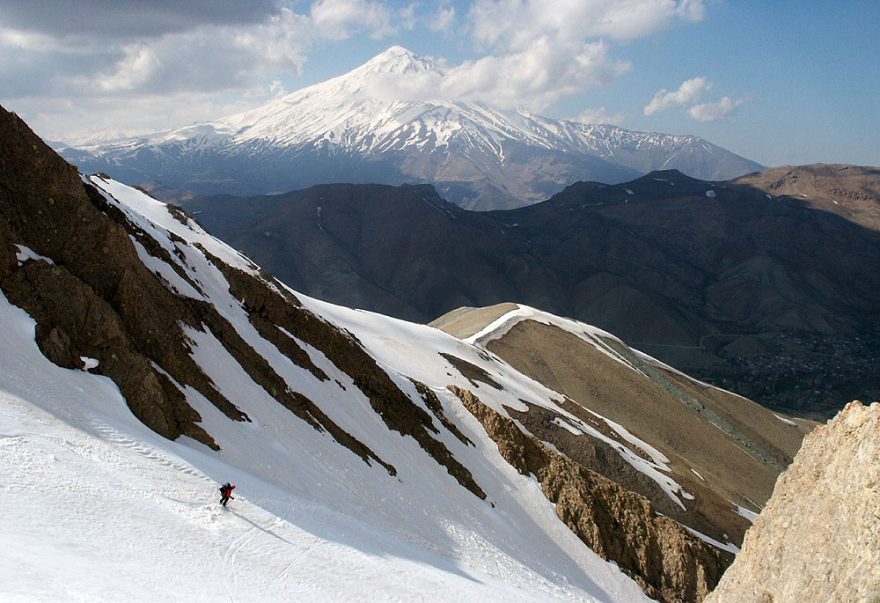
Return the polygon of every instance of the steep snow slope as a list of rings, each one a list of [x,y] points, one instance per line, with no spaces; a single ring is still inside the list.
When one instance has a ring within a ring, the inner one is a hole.
[[[661,600],[698,600],[716,583],[729,558],[690,534],[682,525],[655,511],[651,502],[569,458],[522,425],[523,413],[540,412],[584,435],[596,429],[615,441],[613,455],[632,460],[666,488],[665,497],[688,513],[691,500],[655,458],[637,458],[651,448],[598,416],[581,419],[563,398],[481,348],[429,328],[302,298],[207,233],[181,212],[104,176],[85,178],[49,150],[17,117],[0,110],[0,280],[4,354],[0,367],[0,390],[4,395],[3,502],[17,514],[1,528],[17,543],[4,568],[15,595],[67,599],[71,582],[89,598],[165,598],[212,589],[233,598],[287,598],[273,584],[295,579],[293,591],[305,598],[411,598],[487,597],[515,587],[525,599],[633,600],[640,597],[635,584]],[[237,520],[217,515],[215,484],[229,478],[240,484]],[[142,576],[129,576],[142,554],[155,566],[148,593]],[[203,571],[217,583],[196,586],[194,571],[217,560],[219,547],[222,561]],[[43,551],[64,566],[57,572],[44,568],[36,558]],[[53,456],[60,465],[41,468]]]
[[[212,122],[200,124],[145,138],[81,148],[93,158],[74,150],[62,151],[86,170],[103,170],[134,183],[156,178],[169,185],[205,193],[234,192],[252,194],[289,190],[326,182],[370,182],[395,184],[415,180],[435,183],[449,200],[477,209],[517,206],[541,201],[577,179],[619,183],[655,169],[677,168],[696,177],[719,180],[758,170],[760,166],[696,137],[627,131],[614,126],[549,119],[523,111],[505,111],[482,104],[443,96],[441,82],[446,74],[432,63],[400,47],[392,47],[349,73],[272,100],[261,107]],[[425,97],[424,90],[432,90],[434,95]]]
[[[256,333],[219,269],[190,245],[197,241],[227,261],[248,267],[242,258],[189,223],[178,223],[163,205],[117,183],[93,178],[110,200],[156,240],[182,251],[184,268],[202,292],[186,286],[174,270],[145,253],[143,259],[183,294],[208,298],[293,387],[318,401],[325,412],[397,470],[396,475],[363,460],[293,415],[256,384],[211,333],[189,330],[194,356],[219,389],[251,418],[251,422],[232,422],[191,387],[182,388],[203,419],[199,422],[222,448],[218,453],[185,436],[172,443],[147,430],[131,413],[113,383],[103,377],[57,367],[43,357],[34,342],[34,321],[2,298],[2,358],[0,362],[3,474],[3,542],[15,543],[4,555],[2,590],[11,597],[129,599],[229,597],[235,599],[448,599],[504,596],[511,599],[637,600],[643,597],[635,583],[590,551],[559,521],[534,480],[520,475],[500,458],[473,418],[451,407],[455,398],[442,387],[436,391],[447,413],[474,445],[465,445],[445,429],[437,435],[471,471],[488,496],[485,502],[461,486],[412,439],[389,431],[350,378],[315,349],[302,342],[314,362],[332,378],[324,382],[295,365]],[[389,339],[382,360],[413,370],[409,375],[470,385],[463,377],[451,377],[442,357],[426,350],[446,350],[479,362],[478,351],[435,330],[362,313],[361,332],[383,332]],[[543,399],[549,392],[508,368],[498,375],[510,395]],[[239,497],[225,513],[216,506],[216,482],[228,479],[238,484]],[[388,366],[392,378],[421,404],[425,404],[408,379]],[[424,348],[425,364],[400,355]],[[45,262],[35,254],[23,254],[21,262]],[[186,245],[168,238],[171,231],[185,236]]]
[[[192,441],[169,442],[147,429],[132,416],[116,388],[107,378],[60,368],[48,362],[34,345],[33,320],[2,298],[0,302],[0,409],[1,501],[5,516],[0,528],[5,550],[0,569],[0,592],[5,600],[130,600],[181,599],[284,600],[345,599],[444,600],[492,596],[506,599],[637,600],[644,597],[634,583],[586,549],[554,517],[534,485],[523,478],[514,486],[533,521],[520,510],[494,518],[488,507],[474,498],[459,500],[450,484],[397,484],[395,493],[376,485],[359,461],[309,437],[315,431],[305,427],[284,443],[298,450],[282,455],[276,450],[283,441],[263,438],[263,445],[243,442],[240,428],[227,420],[211,425],[222,441],[241,441],[217,456]],[[225,511],[217,504],[216,482],[227,478],[238,484],[238,496]]]

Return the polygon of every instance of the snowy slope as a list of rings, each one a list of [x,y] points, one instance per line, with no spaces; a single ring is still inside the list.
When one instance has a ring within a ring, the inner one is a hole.
[[[360,489],[354,479],[363,468],[337,459],[328,460],[347,480],[334,481],[329,473],[316,481],[310,472],[321,474],[320,463],[280,461],[271,449],[264,457],[257,446],[244,451],[240,458],[213,454],[190,442],[172,443],[147,430],[130,413],[114,385],[105,378],[55,367],[40,354],[33,342],[33,321],[0,298],[3,355],[0,359],[0,456],[3,468],[0,495],[5,516],[0,529],[5,548],[0,570],[0,592],[5,600],[205,600],[217,597],[233,600],[448,600],[495,596],[510,600],[560,599],[577,600],[638,600],[642,593],[610,565],[597,559],[560,525],[548,531],[517,522],[524,534],[511,533],[505,523],[522,519],[515,514],[493,520],[482,503],[452,512],[436,498],[443,490],[421,492],[422,500],[389,495],[380,509],[352,508],[345,505],[364,495],[378,496],[375,487]],[[224,512],[216,503],[216,482],[225,478],[238,484],[239,497]],[[521,500],[540,508],[540,494],[523,479]],[[272,473],[292,471],[285,487],[272,483]],[[477,533],[465,514],[475,514],[488,532]],[[501,531],[515,542],[497,544],[492,540]],[[431,524],[416,534],[414,518]],[[230,441],[240,436],[231,424],[227,428]],[[538,537],[531,549],[527,536]],[[544,519],[552,525],[549,508]]]
[[[234,600],[439,600],[462,599],[635,601],[645,598],[634,582],[593,553],[559,520],[534,478],[522,476],[502,459],[478,423],[446,388],[449,383],[470,388],[497,411],[522,399],[552,408],[558,396],[477,348],[433,329],[302,298],[316,314],[346,327],[357,336],[414,404],[425,405],[409,378],[419,379],[437,393],[447,418],[474,444],[468,445],[440,425],[436,436],[469,471],[488,497],[484,501],[463,487],[410,437],[389,430],[354,383],[319,350],[299,342],[330,379],[322,380],[289,360],[255,330],[242,303],[231,294],[229,281],[203,250],[252,274],[257,267],[189,221],[182,223],[165,206],[117,182],[92,177],[109,202],[170,253],[163,261],[139,247],[140,259],[180,295],[209,301],[293,389],[316,401],[324,413],[396,469],[396,475],[363,459],[288,411],[251,378],[210,331],[188,330],[193,355],[216,386],[252,419],[248,422],[231,421],[191,386],[179,386],[201,417],[200,424],[222,448],[216,452],[185,436],[170,442],[147,429],[132,415],[115,385],[105,377],[57,367],[41,355],[34,340],[35,323],[27,314],[0,297],[0,468],[0,504],[5,511],[0,536],[6,547],[0,569],[0,591],[5,599],[135,600],[228,598]],[[470,382],[436,352],[443,351],[481,367],[503,386],[501,390]],[[225,512],[216,505],[218,481],[238,483],[237,498]],[[20,251],[19,262],[45,262],[39,253]]]
[[[415,180],[444,184],[443,192],[456,202],[464,202],[452,183],[471,189],[464,197],[486,197],[481,204],[472,200],[471,206],[486,210],[491,197],[512,197],[517,206],[542,200],[576,180],[624,181],[653,170],[674,168],[703,179],[723,179],[758,170],[759,166],[697,137],[628,131],[614,126],[549,119],[521,110],[509,111],[441,95],[444,72],[430,62],[396,45],[346,74],[283,96],[255,109],[214,121],[144,138],[82,147],[95,158],[67,154],[86,170],[104,169],[132,180],[157,179],[174,186],[205,192],[236,190],[252,194],[295,188],[325,182],[360,182],[397,183]],[[247,171],[233,178],[214,169],[220,164]],[[179,169],[178,163],[201,168],[197,179]],[[276,172],[282,168],[291,173],[284,179]],[[435,90],[436,97],[426,97],[424,90]]]

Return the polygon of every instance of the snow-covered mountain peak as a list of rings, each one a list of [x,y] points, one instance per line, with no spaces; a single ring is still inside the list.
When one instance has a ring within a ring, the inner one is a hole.
[[[291,190],[317,184],[345,181],[396,184],[413,181],[433,183],[449,200],[474,209],[516,207],[540,201],[579,179],[619,183],[656,169],[676,168],[702,179],[721,179],[757,170],[760,166],[695,137],[635,132],[612,126],[598,126],[542,117],[525,111],[510,111],[458,97],[450,98],[445,72],[434,62],[394,45],[348,73],[296,91],[248,111],[146,138],[98,145],[85,149],[95,161],[73,149],[62,152],[87,171],[102,171],[128,181],[158,180],[175,187],[202,193],[261,193]]]
[[[392,73],[403,74],[438,71],[433,62],[428,59],[421,57],[401,46],[395,45],[372,58],[366,63],[349,74],[350,75],[360,72],[371,73]]]

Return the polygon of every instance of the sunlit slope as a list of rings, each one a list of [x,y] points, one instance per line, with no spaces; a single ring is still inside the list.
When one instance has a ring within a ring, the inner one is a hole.
[[[586,415],[596,413],[623,426],[630,433],[653,446],[668,465],[669,473],[693,496],[685,513],[679,506],[669,504],[650,482],[610,459],[602,442],[594,441],[588,447],[560,426],[541,421],[535,412],[519,417],[523,423],[572,457],[580,455],[604,473],[657,501],[659,508],[677,519],[718,539],[741,543],[744,531],[770,495],[777,476],[791,460],[804,434],[815,425],[811,422],[777,415],[742,397],[697,381],[626,345],[613,335],[591,326],[512,303],[485,308],[462,308],[439,319],[432,324],[484,347],[529,376],[572,399],[572,408],[586,409]]]

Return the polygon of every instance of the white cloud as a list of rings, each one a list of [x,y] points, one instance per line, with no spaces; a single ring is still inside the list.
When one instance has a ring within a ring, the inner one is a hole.
[[[644,114],[648,116],[675,107],[686,108],[687,114],[694,119],[703,122],[711,122],[718,121],[730,115],[739,107],[746,103],[748,99],[740,99],[735,101],[726,95],[716,102],[697,103],[707,91],[712,88],[712,84],[704,77],[696,77],[685,81],[677,90],[671,92],[665,89],[659,90],[644,108]]]
[[[427,23],[428,28],[433,31],[450,32],[454,26],[456,14],[455,7],[447,3],[449,2],[443,2],[438,8],[436,13],[432,16],[428,18]]]
[[[282,81],[275,79],[277,80],[273,80],[269,86],[269,94],[274,97],[279,97],[288,93]]]
[[[254,87],[276,72],[300,73],[312,41],[307,17],[283,9],[266,21],[249,27],[219,26],[209,25],[190,30],[167,34],[159,38],[137,41],[122,46],[122,57],[110,69],[89,77],[71,80],[84,88],[94,86],[106,93],[132,93],[151,94],[159,92],[173,93],[187,91],[196,93],[217,92],[227,90],[242,90]]]
[[[570,0],[476,0],[470,12],[475,39],[487,47],[521,51],[536,37],[551,36],[563,43],[578,39],[603,37],[618,40],[628,40],[643,37],[669,27],[679,20],[693,21],[703,19],[703,0]]]
[[[596,108],[588,108],[584,110],[576,117],[571,121],[575,121],[588,124],[604,124],[621,125],[625,120],[625,115],[620,112],[609,114],[604,106]]]
[[[675,106],[684,106],[695,102],[707,91],[713,86],[705,77],[696,77],[691,79],[684,81],[678,89],[674,91],[670,91],[663,89],[657,92],[649,103],[644,108],[644,113],[647,117]]]
[[[412,2],[412,3],[400,9],[397,13],[397,19],[400,23],[401,28],[407,30],[411,30],[415,28],[418,22],[417,11],[418,6],[417,2]]]
[[[540,110],[568,95],[607,84],[630,69],[628,62],[612,60],[609,56],[608,45],[603,42],[582,43],[577,47],[562,48],[549,39],[539,38],[522,51],[504,54],[499,56],[489,55],[474,61],[468,61],[449,71],[444,82],[444,90],[448,96],[484,101],[503,106],[524,106],[534,110]]]
[[[613,42],[643,37],[669,27],[678,22],[698,20],[703,17],[702,0],[476,0],[468,14],[469,30],[475,43],[487,53],[482,58],[467,62],[449,72],[447,87],[468,97],[504,105],[521,105],[534,110],[540,110],[566,96],[610,83],[630,69],[629,62],[613,58],[611,50]]]
[[[333,40],[339,40],[346,39],[358,32],[367,32],[371,37],[378,38],[386,37],[394,33],[395,29],[392,25],[392,15],[384,3],[368,0],[318,0],[311,6],[311,17],[312,23],[321,37]]]
[[[477,101],[507,108],[521,107],[539,111],[565,96],[609,83],[630,68],[629,63],[609,59],[607,43],[601,42],[583,43],[579,49],[562,48],[545,38],[540,38],[524,51],[499,55],[489,55],[441,70],[412,74],[402,80],[391,74],[384,77],[380,74],[372,76],[369,84],[369,95],[379,98],[414,100],[447,99]]]
[[[746,99],[741,99],[734,101],[729,97],[725,96],[718,101],[713,103],[706,103],[694,105],[687,110],[691,117],[702,122],[711,122],[718,121],[730,115],[739,107],[746,103]]]
[[[703,19],[703,0],[474,0],[469,10],[448,0],[430,4],[408,0],[398,3],[365,0],[196,0],[182,4],[177,0],[160,0],[134,7],[108,0],[80,0],[73,9],[61,0],[34,3],[0,0],[0,89],[5,104],[29,108],[21,113],[57,138],[87,127],[90,131],[114,129],[110,119],[97,118],[97,112],[119,120],[117,128],[134,131],[158,123],[160,129],[181,125],[180,120],[215,119],[218,108],[246,108],[282,92],[291,75],[300,74],[311,51],[322,41],[340,41],[356,36],[386,37],[398,31],[420,26],[470,40],[482,54],[442,72],[413,79],[402,92],[377,80],[372,86],[380,92],[424,99],[439,95],[539,111],[564,97],[610,83],[631,68],[629,63],[613,55],[616,42],[646,36],[676,24]],[[601,121],[616,121],[623,116],[604,114]],[[201,18],[207,6],[215,6],[218,10]]]
[[[52,140],[58,139],[73,144],[81,144],[87,141],[102,140],[166,131],[174,127],[210,120],[253,108],[255,99],[247,97],[224,101],[218,95],[185,93],[141,95],[126,97],[105,97],[57,98],[46,96],[20,98],[6,107],[21,115],[38,134]]]
[[[705,17],[705,7],[702,0],[682,0],[678,3],[677,10],[677,14],[683,18],[692,21],[702,21]]]
[[[15,109],[42,134],[50,138],[70,139],[106,132],[128,132],[134,134],[148,130],[163,130],[196,121],[208,120],[255,106],[283,89],[271,83],[287,75],[300,73],[316,38],[309,17],[282,7],[261,21],[234,24],[212,22],[186,29],[176,28],[159,34],[114,39],[50,36],[38,31],[20,31],[0,26],[0,55],[10,60],[0,61],[0,88],[3,104]]]

